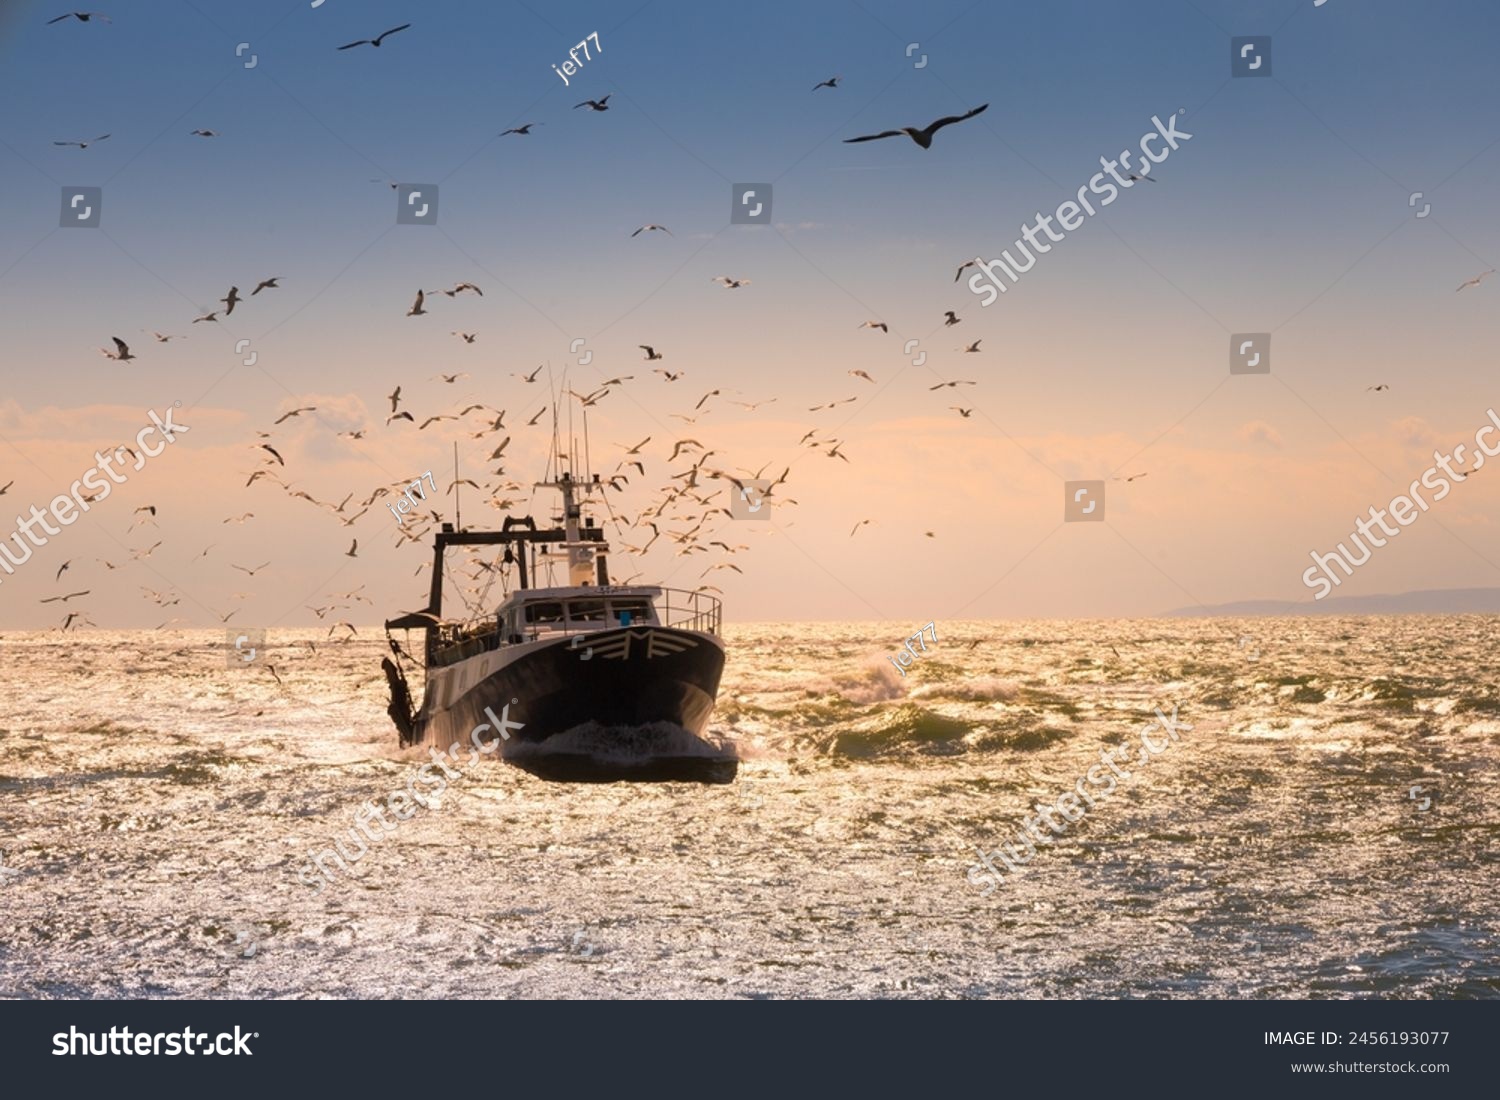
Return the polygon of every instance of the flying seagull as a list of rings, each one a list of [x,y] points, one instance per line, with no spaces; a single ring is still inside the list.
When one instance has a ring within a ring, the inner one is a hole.
[[[99,349],[102,355],[108,359],[120,361],[129,361],[136,358],[131,352],[127,344],[118,337],[111,337],[117,349],[115,353],[103,348]]]
[[[971,417],[973,410],[972,408],[967,409],[956,406],[951,406],[950,408],[960,413],[961,417],[966,419]]]
[[[878,328],[883,332],[889,334],[888,323],[870,320],[865,322],[858,326],[859,329],[868,328],[874,329]]]
[[[945,311],[945,317],[944,326],[950,327],[961,322],[961,318],[957,317],[955,311]]]
[[[579,104],[575,105],[574,110],[585,106],[594,111],[600,112],[609,110],[607,105],[608,99],[612,97],[612,93],[597,100],[589,99]]]
[[[97,19],[107,22],[111,22],[110,18],[103,13],[91,12],[69,12],[48,21],[46,25],[51,25],[72,18],[84,23]]]
[[[976,257],[962,263],[958,268],[955,275],[954,282],[957,282],[961,276],[963,271],[969,267],[974,266],[983,262],[982,257]]]
[[[498,136],[506,136],[511,134],[515,134],[525,136],[529,136],[531,128],[540,123],[527,123],[519,127],[508,129]]]
[[[160,343],[166,343],[175,338],[183,338],[174,334],[163,334],[152,330],[153,337]]]
[[[734,279],[723,275],[712,277],[711,281],[722,283],[727,289],[735,289],[748,284],[752,281],[748,279]]]
[[[938,130],[946,126],[966,120],[979,114],[988,108],[987,102],[961,115],[945,117],[935,121],[925,128],[905,127],[850,139],[844,139],[846,143],[857,143],[904,135],[909,137],[924,150],[931,147],[933,137]]]
[[[196,129],[190,132],[190,136],[197,136],[203,138],[214,138],[220,136],[219,133],[209,129]]]
[[[964,353],[978,353],[981,340],[977,340],[963,349]]]
[[[943,382],[928,388],[929,392],[944,388],[956,387],[960,385],[976,385],[976,382],[967,380],[956,380],[958,381]]]
[[[646,352],[645,361],[654,361],[664,359],[663,355],[655,351],[653,347],[645,345],[637,345]]]
[[[217,323],[218,317],[218,311],[206,313],[202,316],[195,318],[192,323],[209,322],[213,322]]]
[[[385,31],[373,39],[359,40],[337,48],[340,51],[350,49],[358,46],[367,44],[377,48],[381,46],[382,41],[389,36],[409,28],[412,25],[408,23]]]
[[[1372,391],[1377,392],[1388,391],[1390,387],[1389,384],[1379,384],[1366,387],[1366,392]]]
[[[297,416],[303,412],[307,412],[316,411],[316,407],[304,407],[297,408],[282,415],[279,419],[274,422],[273,426],[278,425],[286,420]]]
[[[467,344],[474,344],[477,338],[477,333],[466,333],[459,331],[454,331],[449,334],[459,337]],[[451,381],[453,380],[444,376],[445,380]]]
[[[106,134],[87,141],[55,141],[51,143],[55,146],[75,146],[82,150],[87,148],[92,144],[108,139],[112,135]]]
[[[279,276],[261,280],[250,294],[253,296],[265,289],[275,289],[279,288]]]
[[[812,90],[813,92],[825,87],[835,89],[838,87],[838,82],[842,79],[842,75],[838,75],[815,85]]]
[[[641,226],[630,235],[633,238],[643,232],[648,231],[662,231],[667,232],[669,236],[674,234],[665,226],[653,223]]]
[[[1494,269],[1490,269],[1472,278],[1467,280],[1457,288],[1458,292],[1470,287],[1477,287],[1485,278],[1494,273]]]
[[[407,316],[416,316],[425,315],[427,311],[423,307],[425,296],[424,290],[418,289],[413,306],[407,312]]]
[[[353,557],[357,557],[357,539],[354,539],[349,550],[347,551],[345,556]]]
[[[851,376],[862,379],[873,384],[876,382],[867,372],[862,369],[853,369],[846,372]]]
[[[232,286],[227,296],[219,300],[226,305],[225,314],[227,316],[232,314],[235,306],[240,300],[237,286]]]

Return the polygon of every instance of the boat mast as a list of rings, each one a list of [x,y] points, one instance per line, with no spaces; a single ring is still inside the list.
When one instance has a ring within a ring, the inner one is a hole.
[[[605,548],[598,539],[585,541],[581,526],[582,514],[581,503],[574,493],[580,488],[586,496],[598,483],[575,481],[569,472],[563,472],[556,480],[536,483],[534,487],[557,489],[563,496],[564,545],[568,562],[568,585],[573,586],[586,586],[595,583],[595,554]]]

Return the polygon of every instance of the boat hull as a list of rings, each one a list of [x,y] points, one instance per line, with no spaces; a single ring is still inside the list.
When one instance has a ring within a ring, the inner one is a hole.
[[[513,723],[500,750],[504,759],[536,774],[565,781],[733,781],[737,765],[733,756],[703,739],[724,667],[724,647],[713,634],[649,626],[617,628],[491,651],[430,673],[427,697],[417,723],[417,739],[444,750],[457,743],[471,745],[476,728],[489,724],[478,736],[492,741],[497,718]]]

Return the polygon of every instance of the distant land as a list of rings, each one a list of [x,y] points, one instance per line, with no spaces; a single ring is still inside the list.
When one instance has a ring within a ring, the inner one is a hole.
[[[1217,617],[1283,615],[1380,615],[1403,614],[1500,614],[1500,587],[1424,590],[1403,593],[1362,596],[1331,596],[1320,601],[1303,600],[1289,606],[1287,601],[1267,600],[1250,600],[1200,607],[1183,607],[1166,612],[1163,617]]]

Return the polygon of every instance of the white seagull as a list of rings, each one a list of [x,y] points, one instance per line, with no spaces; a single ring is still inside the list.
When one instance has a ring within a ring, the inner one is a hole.
[[[51,144],[55,146],[75,146],[82,150],[87,148],[92,144],[108,139],[112,135],[106,134],[87,141],[55,141]]]
[[[118,337],[112,337],[113,342],[116,346],[116,351],[112,352],[104,348],[99,349],[102,355],[108,359],[120,361],[129,361],[136,358],[131,352],[127,344]]]

